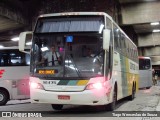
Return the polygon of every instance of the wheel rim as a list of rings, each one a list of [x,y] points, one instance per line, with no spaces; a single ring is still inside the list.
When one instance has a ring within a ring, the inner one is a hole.
[[[0,101],[3,101],[4,97],[4,95],[2,94],[0,94]]]

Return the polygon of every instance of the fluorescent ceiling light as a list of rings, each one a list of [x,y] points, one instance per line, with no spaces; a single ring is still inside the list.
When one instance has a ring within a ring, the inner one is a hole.
[[[41,49],[43,52],[49,50],[48,47],[42,47]]]
[[[154,32],[160,32],[160,29],[156,29],[154,30],[152,31]]]
[[[33,43],[31,42],[27,42],[26,45],[31,45]]]
[[[0,45],[0,48],[4,48],[4,46],[2,45]]]
[[[152,25],[159,25],[159,22],[152,22],[154,23],[149,23]]]
[[[15,37],[15,38],[10,39],[13,41],[19,41],[19,37]]]

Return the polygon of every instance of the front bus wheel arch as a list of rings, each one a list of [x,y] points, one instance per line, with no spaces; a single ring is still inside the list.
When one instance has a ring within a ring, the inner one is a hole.
[[[109,111],[112,111],[116,109],[117,97],[117,84],[115,84],[112,97],[112,103],[111,103],[108,105]]]
[[[8,101],[9,99],[9,95],[7,91],[3,89],[0,89],[0,106],[5,105]]]
[[[132,88],[132,93],[129,97],[129,100],[133,100],[135,98],[136,88],[136,84],[133,83]]]

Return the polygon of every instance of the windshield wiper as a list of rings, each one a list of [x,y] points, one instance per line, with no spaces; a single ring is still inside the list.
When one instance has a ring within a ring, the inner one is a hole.
[[[70,56],[72,55],[67,55],[67,58],[70,59],[78,75],[78,77],[81,77],[81,75],[80,71],[77,67],[72,57]]]
[[[104,50],[100,50],[99,52],[94,55],[94,58],[100,55],[103,51]]]

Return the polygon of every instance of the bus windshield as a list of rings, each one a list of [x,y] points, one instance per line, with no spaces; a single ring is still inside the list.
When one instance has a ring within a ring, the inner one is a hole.
[[[32,56],[31,61],[31,71],[32,75],[39,77],[52,78],[54,77],[64,79],[69,78],[88,78],[98,76],[102,76],[103,72],[102,68],[103,68],[104,51],[102,49],[102,31],[104,27],[104,16],[93,16],[95,15],[87,16],[79,16],[73,15],[75,16],[56,16],[39,18],[34,32],[33,43],[31,52]]]
[[[54,34],[35,34],[33,41],[33,44],[31,52],[32,56],[31,60],[32,64],[31,69],[31,73],[35,76],[48,78],[52,78],[54,77],[63,79],[70,78],[88,78],[92,77],[101,76],[103,75],[103,72],[102,67],[103,69],[104,52],[102,49],[102,35],[100,34],[92,33],[82,34],[84,33],[79,34],[73,33],[69,35],[64,33],[65,34],[58,34],[60,35]],[[50,54],[51,52],[51,48],[54,46],[55,51]],[[44,59],[44,61],[41,60]]]
[[[151,60],[149,59],[139,59],[139,70],[147,70],[151,68]]]

